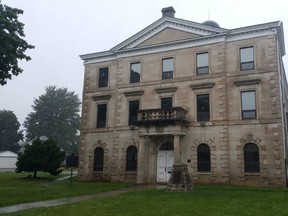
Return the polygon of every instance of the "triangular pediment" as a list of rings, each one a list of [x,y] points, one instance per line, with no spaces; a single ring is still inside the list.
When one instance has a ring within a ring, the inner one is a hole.
[[[208,36],[211,35],[220,34],[228,30],[221,28],[216,28],[198,23],[176,18],[168,17],[162,17],[162,18],[153,23],[141,31],[111,49],[111,51],[117,51],[139,47],[178,41]]]
[[[198,34],[197,34],[171,28],[168,27],[166,28],[155,35],[149,38],[145,41],[141,43],[137,46],[135,47],[140,47],[158,44],[171,42],[174,41],[174,42],[177,41],[195,38],[203,36]]]
[[[109,61],[124,57],[148,54],[173,50],[204,45],[221,42],[228,42],[260,37],[277,33],[280,45],[281,56],[285,56],[285,49],[283,29],[283,23],[279,21],[268,23],[259,24],[251,26],[247,26],[230,30],[222,28],[218,26],[210,26],[206,24],[193,22],[172,17],[163,17],[134,35],[111,49],[106,51],[80,55],[81,59],[84,60],[84,65],[100,62]]]

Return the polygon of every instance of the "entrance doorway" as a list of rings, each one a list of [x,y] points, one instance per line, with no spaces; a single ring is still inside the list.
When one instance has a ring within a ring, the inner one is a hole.
[[[157,157],[157,182],[159,182],[163,183],[168,182],[169,179],[172,172],[174,161],[174,150],[173,143],[169,142],[164,142],[166,143],[161,144]]]

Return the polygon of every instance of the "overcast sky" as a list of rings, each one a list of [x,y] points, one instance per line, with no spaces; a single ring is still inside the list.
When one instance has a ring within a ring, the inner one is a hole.
[[[75,91],[82,100],[83,77],[84,67],[78,55],[108,50],[162,17],[161,11],[163,7],[173,6],[176,11],[175,17],[202,23],[210,18],[218,23],[221,27],[231,29],[251,25],[275,21],[283,21],[286,47],[288,53],[288,14],[285,0],[264,1],[256,0],[200,0],[148,0],[142,1],[126,0],[22,0],[2,0],[3,4],[24,10],[24,14],[18,19],[26,25],[24,29],[28,43],[34,45],[35,49],[25,52],[32,57],[32,61],[19,63],[24,70],[22,74],[9,80],[7,85],[0,87],[0,110],[4,109],[14,111],[21,125],[32,109],[33,100],[45,92],[45,87],[51,85],[59,87],[67,87],[69,91]],[[285,55],[284,60],[287,72],[288,59]]]

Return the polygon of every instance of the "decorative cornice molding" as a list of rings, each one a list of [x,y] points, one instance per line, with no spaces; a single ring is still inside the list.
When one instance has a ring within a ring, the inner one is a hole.
[[[144,94],[144,90],[139,90],[137,91],[132,91],[124,92],[124,94],[126,97],[133,96],[140,96]]]
[[[211,28],[205,27],[201,24],[190,21],[177,19],[178,18],[170,18],[166,17],[165,19],[160,19],[136,34],[121,43],[110,50],[102,52],[80,55],[81,59],[84,60],[84,65],[115,60],[119,58],[162,52],[205,45],[222,42],[229,42],[259,37],[268,35],[277,34],[281,43],[283,39],[283,34],[281,34],[282,27],[281,22],[274,22],[262,24],[229,30],[223,29]],[[197,38],[186,39],[179,41],[175,41],[159,44],[140,47],[135,47],[149,38],[168,27],[183,31],[199,34],[201,36]],[[285,50],[281,52],[285,54]]]
[[[269,28],[270,29],[265,28],[267,29],[259,29],[252,31],[235,32],[231,32],[228,34],[226,36],[225,42],[231,42],[235,41],[248,39],[260,37],[270,35],[276,34],[274,33],[276,32]]]
[[[202,89],[213,88],[215,85],[215,83],[213,82],[209,83],[198,84],[190,85],[190,87],[194,90]]]
[[[252,80],[247,80],[235,81],[234,84],[236,86],[250,85],[259,84],[261,81],[261,79],[254,79]]]
[[[92,96],[93,100],[97,101],[102,100],[109,100],[111,97],[111,95],[101,95],[97,96]]]
[[[156,88],[155,90],[158,94],[161,93],[175,92],[177,89],[177,87],[159,87],[161,88]]]
[[[141,47],[134,48],[115,51],[113,55],[99,56],[93,56],[93,54],[91,54],[86,59],[84,55],[81,56],[84,61],[84,65],[89,64],[115,60],[118,58],[122,58],[127,57],[142,55],[155,53],[168,51],[175,50],[192,47],[205,45],[214,43],[223,42],[225,41],[225,37],[224,35],[210,36],[211,35],[203,37],[190,39],[162,44],[159,44]]]

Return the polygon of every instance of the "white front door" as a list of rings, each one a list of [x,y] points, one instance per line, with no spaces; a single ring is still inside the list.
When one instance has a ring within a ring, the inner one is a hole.
[[[168,182],[169,179],[172,172],[172,170],[174,162],[174,152],[170,150],[168,151],[160,151],[158,152],[157,161],[157,182]]]

